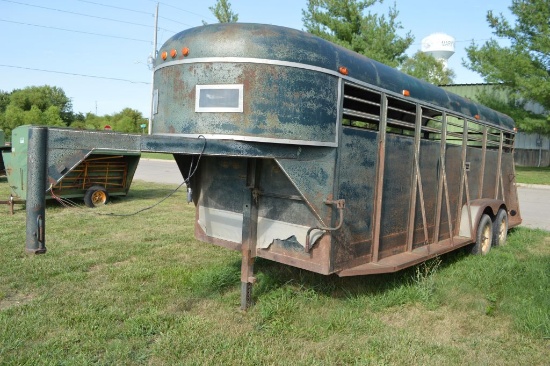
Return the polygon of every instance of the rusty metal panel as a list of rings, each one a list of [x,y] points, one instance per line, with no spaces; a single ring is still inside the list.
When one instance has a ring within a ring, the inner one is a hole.
[[[408,224],[407,220],[408,214],[408,205],[411,187],[410,182],[410,173],[412,169],[414,154],[414,142],[412,137],[401,136],[388,133],[386,141],[386,164],[383,191],[382,205],[381,228],[379,250],[379,259],[392,255],[406,251],[406,236]]]
[[[424,197],[423,195],[425,210],[428,235],[429,242],[434,234],[435,217],[436,209],[436,194],[439,181],[439,142],[421,139],[420,144],[420,149],[419,166],[421,175]],[[413,239],[413,249],[427,244],[424,235],[421,207],[418,203],[421,199],[420,192],[417,192],[416,208]]]
[[[209,137],[219,136],[243,140],[272,140],[287,143],[295,141],[305,141],[336,144],[337,97],[337,77],[303,69],[274,65],[268,65],[226,62],[214,64],[206,62],[204,63],[173,65],[155,71],[155,83],[158,87],[159,100],[158,105],[158,113],[154,116],[153,134],[205,135]],[[197,85],[229,85],[243,84],[243,113],[204,113],[195,111]]]
[[[484,174],[482,170],[483,157],[484,155],[482,149],[478,147],[467,147],[466,162],[469,163],[469,171],[467,172],[469,184],[470,192],[470,199],[474,200],[481,197],[482,193],[482,188],[479,183],[480,181],[480,177]]]
[[[376,181],[376,162],[378,158],[377,147],[377,132],[364,129],[343,127],[339,156],[339,179],[338,196],[346,201],[346,212],[344,224],[340,232],[334,235],[333,253],[334,269],[341,269],[360,261],[364,262],[369,260],[372,242],[372,214],[374,207],[374,192]]]
[[[447,207],[447,203],[444,199],[443,205],[439,236],[439,240],[449,239],[447,238],[454,236],[454,233],[449,233],[449,221],[451,222],[453,230],[457,227],[457,215],[459,211],[459,207],[462,207],[462,202],[458,202],[460,195],[462,160],[462,147],[458,145],[446,145],[446,173],[449,207]],[[451,216],[449,219],[448,215],[450,211]]]
[[[494,195],[496,186],[495,184],[498,171],[498,150],[491,149],[487,149],[486,154],[486,159],[484,175],[483,184],[483,191],[482,198],[494,198]]]

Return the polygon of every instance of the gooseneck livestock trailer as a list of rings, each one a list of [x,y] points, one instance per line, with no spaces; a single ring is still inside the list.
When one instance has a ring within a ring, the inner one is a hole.
[[[148,136],[126,135],[38,127],[29,130],[29,178],[27,217],[27,251],[36,253],[45,252],[43,193],[48,184],[59,181],[77,154],[115,149],[173,153],[196,208],[195,235],[200,240],[242,252],[242,308],[249,303],[255,256],[323,274],[363,275],[396,271],[469,244],[476,253],[486,254],[492,246],[504,243],[508,228],[521,224],[513,161],[514,122],[509,117],[304,32],[276,26],[238,23],[209,25],[185,30],[173,36],[161,47],[154,69],[153,119]]]

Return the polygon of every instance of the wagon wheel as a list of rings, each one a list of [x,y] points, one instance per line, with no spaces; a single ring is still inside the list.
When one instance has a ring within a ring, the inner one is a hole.
[[[493,240],[493,226],[492,221],[489,215],[483,214],[479,222],[478,227],[476,234],[476,241],[472,249],[472,254],[479,255],[486,255],[490,251]]]
[[[87,207],[93,208],[107,203],[109,199],[109,195],[107,191],[104,187],[100,186],[91,186],[86,192],[84,196],[84,202]]]
[[[505,209],[501,208],[498,212],[493,225],[493,246],[501,246],[506,244],[508,227],[508,217],[507,213]]]

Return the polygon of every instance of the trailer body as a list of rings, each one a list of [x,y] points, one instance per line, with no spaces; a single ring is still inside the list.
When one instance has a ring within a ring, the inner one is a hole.
[[[249,303],[254,258],[260,257],[323,274],[346,276],[392,272],[470,244],[475,252],[486,254],[492,245],[504,244],[508,228],[521,224],[513,161],[514,122],[511,118],[312,35],[300,31],[275,26],[239,23],[210,25],[184,30],[166,41],[155,60],[151,134],[144,136],[44,128],[29,129],[29,171],[37,171],[27,192],[28,201],[39,207],[27,210],[27,251],[38,253],[45,252],[44,212],[41,208],[43,185],[58,183],[68,165],[89,153],[112,149],[172,153],[189,188],[190,198],[196,206],[195,235],[200,240],[242,252],[242,307]]]
[[[483,213],[496,218],[500,210],[506,210],[510,228],[521,222],[515,184],[513,157],[514,122],[506,116],[306,33],[280,27],[241,24],[203,27],[186,30],[169,39],[160,50],[166,58],[157,60],[154,80],[156,96],[153,135],[228,139],[294,147],[296,155],[290,158],[204,157],[196,178],[192,182],[197,209],[196,236],[202,240],[238,249],[248,241],[252,255],[326,274],[356,275],[394,271],[474,242],[478,223]]]

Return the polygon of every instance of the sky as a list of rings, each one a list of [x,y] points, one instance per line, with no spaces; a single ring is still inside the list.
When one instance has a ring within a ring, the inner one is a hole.
[[[164,0],[160,2],[152,0],[0,0],[0,90],[7,92],[31,86],[49,85],[62,88],[72,102],[74,113],[116,114],[125,108],[137,109],[146,117],[150,116],[152,72],[146,63],[153,52],[155,9],[158,2],[159,6],[157,51],[172,35],[186,29],[202,25],[203,20],[209,23],[218,22],[209,9],[216,0]],[[455,84],[483,83],[482,77],[462,67],[462,60],[466,58],[465,48],[474,40],[479,44],[494,37],[486,20],[487,11],[491,10],[513,20],[508,8],[512,0],[394,0],[399,13],[398,19],[403,27],[400,36],[410,31],[416,39],[406,53],[411,55],[420,49],[422,38],[439,31],[455,38],[455,53],[449,60],[448,67],[456,72]],[[307,0],[230,0],[232,10],[239,15],[239,22],[271,24],[303,30],[302,9],[306,8]],[[372,13],[386,14],[393,1],[386,1],[369,9]]]

